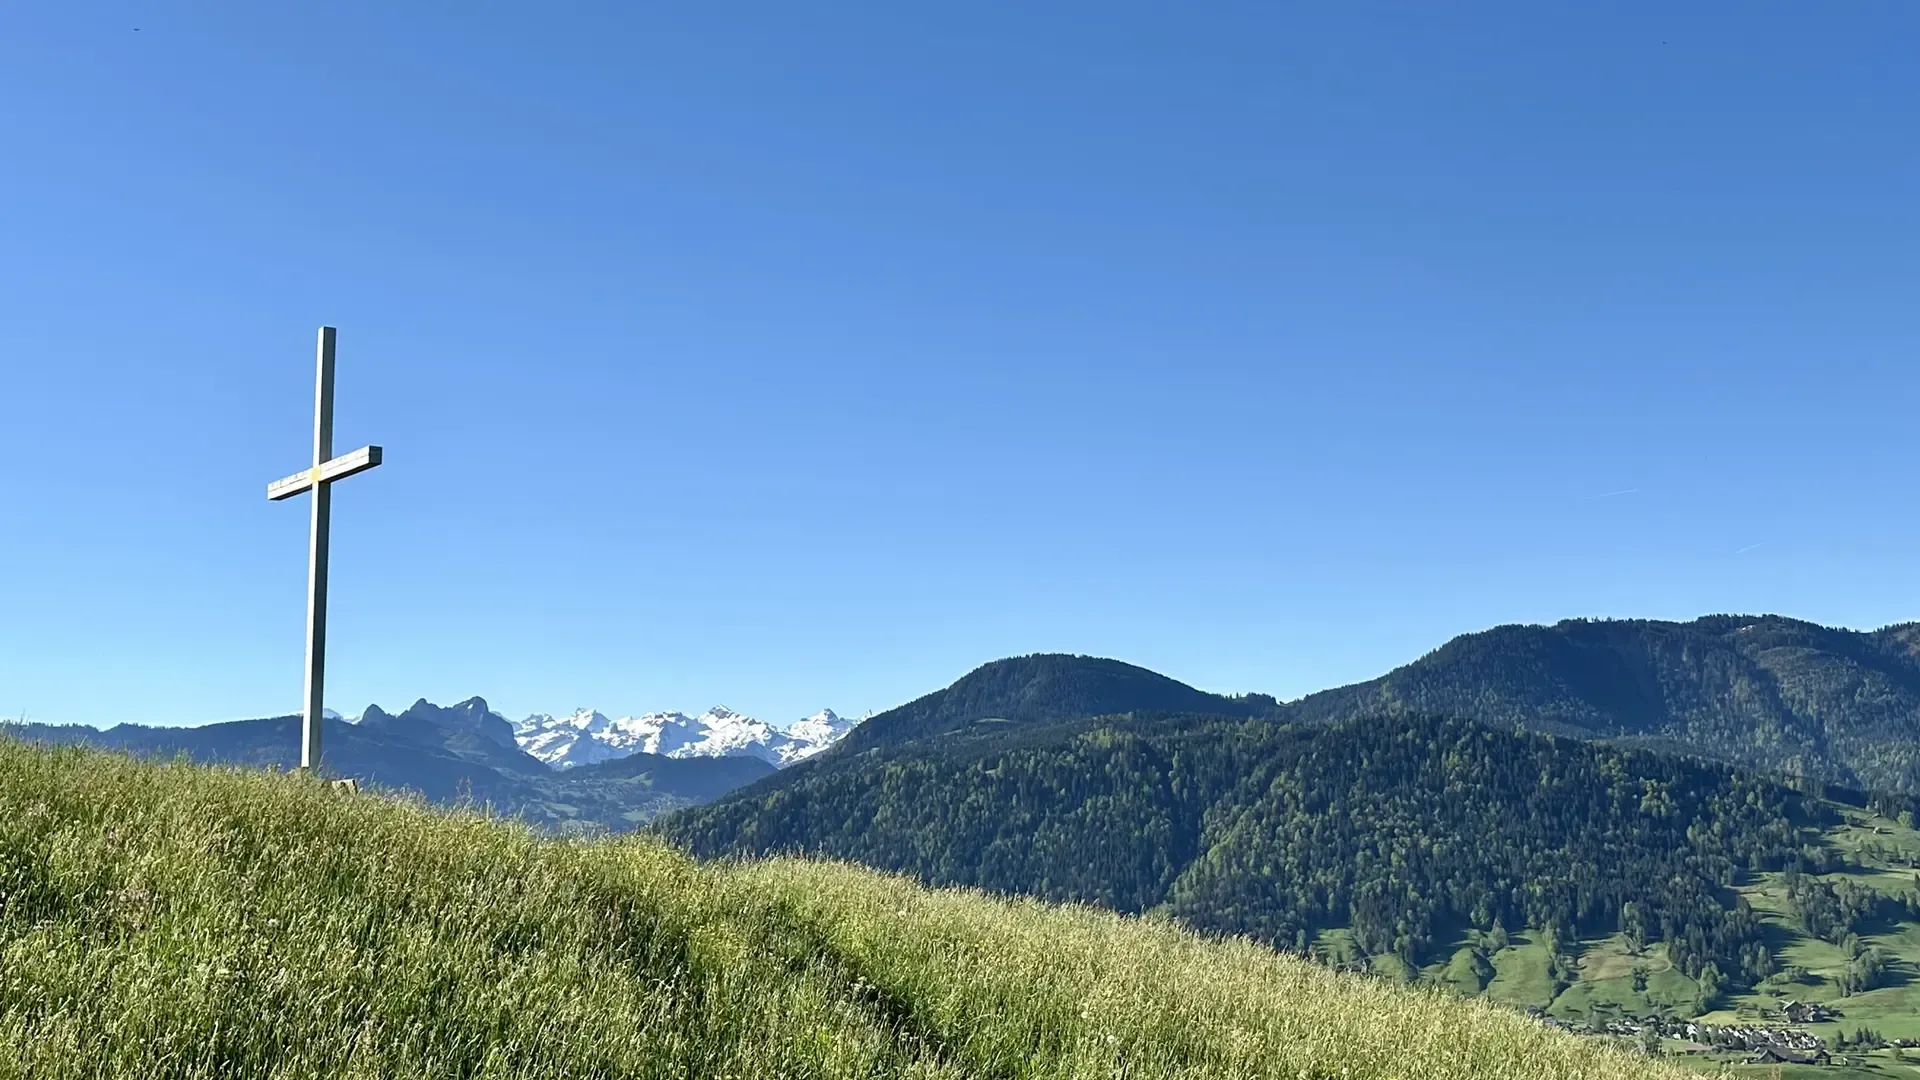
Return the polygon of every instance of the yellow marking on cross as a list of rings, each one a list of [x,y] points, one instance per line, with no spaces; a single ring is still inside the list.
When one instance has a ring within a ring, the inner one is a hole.
[[[308,475],[309,483],[316,487],[321,481],[322,470],[321,466],[317,465],[311,468]]]

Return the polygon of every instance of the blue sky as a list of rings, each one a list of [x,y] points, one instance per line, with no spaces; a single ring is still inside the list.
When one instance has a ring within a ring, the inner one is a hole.
[[[1063,650],[1121,657],[1211,689],[1292,695],[1381,673],[1459,633],[1520,620],[1773,611],[1861,628],[1920,617],[1915,472],[1920,296],[1920,7],[1907,3],[1378,4],[384,4],[6,5],[0,19],[0,713],[55,721],[188,723],[298,708],[307,506],[263,497],[309,453],[313,329],[339,326],[338,448],[382,443],[388,463],[336,491],[329,703],[344,710],[483,695],[504,712],[732,707],[774,720],[891,707],[1004,654]]]

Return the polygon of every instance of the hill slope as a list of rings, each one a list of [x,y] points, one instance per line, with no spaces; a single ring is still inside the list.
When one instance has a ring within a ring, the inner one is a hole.
[[[988,662],[945,688],[863,721],[823,756],[843,758],[877,747],[897,745],[959,731],[983,719],[1021,726],[1138,711],[1186,712],[1246,716],[1275,703],[1269,698],[1233,698],[1201,691],[1150,670],[1110,659],[1062,654],[1037,654]]]
[[[1316,693],[1282,706],[1263,695],[1229,697],[1207,693],[1144,669],[1110,660],[1060,655],[1018,657],[987,664],[946,688],[868,720],[837,748],[842,756],[951,733],[991,716],[1029,725],[1144,710],[1252,716],[1325,724],[1384,713],[1436,714],[1593,740],[1619,741],[1865,789],[1920,794],[1920,624],[1903,624],[1865,633],[1776,616],[1715,615],[1684,623],[1643,620],[1567,620],[1551,626],[1511,625],[1456,637],[1422,658],[1370,681]]]
[[[1384,713],[1428,713],[1695,755],[1857,787],[1920,794],[1920,626],[1899,626],[1862,634],[1777,617],[1713,616],[1689,623],[1568,621],[1554,626],[1511,626],[1459,637],[1417,661],[1370,682],[1323,692],[1284,706],[1266,695],[1218,696],[1119,661],[1067,655],[1030,655],[988,663],[943,689],[869,719],[812,761],[842,761],[880,749],[968,736],[986,728],[1040,728],[1101,715],[1172,712],[1331,724]],[[619,774],[559,778],[515,743],[513,728],[476,698],[445,709],[423,701],[395,716],[370,707],[359,725],[329,721],[325,736],[329,769],[375,784],[420,791],[438,802],[477,800],[549,828],[630,829],[674,808],[701,803],[756,779],[755,796],[801,781],[802,773],[767,777],[771,769],[681,767],[678,755],[649,755]],[[160,757],[183,753],[204,762],[292,765],[297,719],[285,717],[190,728],[116,727],[107,731],[25,725],[14,732],[49,741],[80,741]],[[823,714],[816,744],[829,743],[844,723]]]
[[[852,868],[791,862],[702,867],[647,838],[597,843],[546,841],[519,827],[333,792],[298,777],[149,764],[78,748],[47,749],[0,741],[0,1077],[485,1077],[997,1077],[1574,1078],[1681,1077],[1665,1067],[1559,1033],[1502,1008],[1397,989],[1235,943],[1207,943],[1170,926],[917,887]]]
[[[1588,738],[1620,739],[1864,788],[1920,793],[1920,625],[1907,624],[1869,632],[1842,630],[1775,616],[1722,615],[1681,623],[1640,620],[1566,620],[1553,626],[1504,626],[1454,639],[1421,659],[1371,681],[1311,695],[1287,707],[1289,718],[1323,723],[1385,711],[1431,712]]]
[[[1170,916],[1202,930],[1245,935],[1344,966],[1542,1009],[1584,1026],[1659,1013],[1668,1027],[1702,1014],[1725,1026],[1702,1063],[1734,1061],[1779,1037],[1786,1000],[1816,1001],[1835,1009],[1807,1027],[1834,1048],[1864,1028],[1920,1041],[1920,799],[1757,773],[1674,751],[1674,740],[1556,736],[1409,711],[1405,704],[1344,716],[1321,697],[1318,711],[1262,708],[1258,699],[1214,699],[1255,715],[1156,714],[1002,723],[1007,703],[979,697],[926,733],[816,760],[656,823],[656,830],[702,856],[804,853],[844,858],[929,881]],[[1553,640],[1541,627],[1520,637]]]
[[[1284,706],[1263,695],[1231,697],[1207,693],[1145,669],[1110,660],[1062,655],[1015,657],[984,665],[942,690],[871,718],[825,755],[826,759],[953,734],[989,718],[1029,727],[1102,715],[1152,711],[1255,716],[1323,725],[1387,712],[1443,715],[1591,740],[1618,741],[1860,788],[1920,794],[1920,623],[1866,632],[1837,629],[1777,616],[1715,615],[1684,623],[1643,620],[1567,620],[1552,626],[1514,625],[1456,637],[1427,655],[1374,680],[1315,693]]]
[[[1838,818],[1823,804],[1769,780],[1686,759],[1432,717],[1379,717],[1314,726],[1204,716],[1151,714],[1009,731],[997,726],[813,765],[659,822],[659,830],[700,856],[808,852],[913,874],[924,880],[1141,911],[1160,907],[1194,926],[1304,950],[1324,929],[1347,928],[1368,954],[1395,954],[1407,965],[1422,963],[1466,926],[1553,927],[1562,941],[1622,929],[1627,904],[1644,905],[1643,934],[1668,941],[1675,962],[1691,977],[1710,963],[1731,974],[1761,938],[1752,917],[1728,904],[1725,889],[1743,873],[1803,864],[1803,848]]]

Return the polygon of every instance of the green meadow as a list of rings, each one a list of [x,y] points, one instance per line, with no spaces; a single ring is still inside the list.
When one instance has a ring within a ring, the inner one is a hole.
[[[1699,984],[1672,968],[1660,943],[1634,949],[1620,934],[1575,943],[1576,965],[1571,982],[1556,981],[1538,932],[1515,931],[1502,948],[1489,948],[1483,935],[1466,934],[1411,972],[1395,956],[1365,958],[1345,930],[1321,931],[1314,945],[1315,954],[1337,967],[1368,967],[1390,981],[1545,1009],[1551,1015],[1573,1022],[1657,1013],[1717,1024],[1759,1025],[1787,1000],[1824,1003],[1840,1011],[1839,1020],[1803,1026],[1830,1043],[1869,1027],[1886,1039],[1920,1039],[1920,925],[1905,921],[1878,924],[1859,936],[1862,945],[1876,947],[1889,960],[1886,986],[1849,994],[1840,986],[1851,956],[1839,945],[1803,933],[1795,923],[1780,874],[1761,874],[1736,889],[1760,916],[1780,972],[1754,987],[1732,987],[1714,1002],[1701,1002]],[[1920,831],[1855,807],[1840,807],[1845,824],[1828,831],[1820,841],[1849,854],[1858,868],[1824,876],[1865,884],[1892,895],[1913,888],[1920,857]],[[1855,1064],[1822,1067],[1780,1066],[1779,1077],[1920,1077],[1920,1049],[1888,1049],[1843,1051]],[[1744,1066],[1735,1055],[1688,1054],[1683,1046],[1669,1045],[1666,1051],[1675,1064],[1711,1074],[1774,1076],[1774,1066]]]
[[[849,866],[793,860],[700,865],[655,839],[551,840],[512,823],[330,788],[296,776],[142,762],[83,749],[42,749],[0,738],[0,1078],[426,1078],[1192,1077],[1626,1080],[1692,1075],[1603,1043],[1552,1031],[1495,1002],[1330,969],[1237,941],[1206,941],[1166,921],[932,889]]]

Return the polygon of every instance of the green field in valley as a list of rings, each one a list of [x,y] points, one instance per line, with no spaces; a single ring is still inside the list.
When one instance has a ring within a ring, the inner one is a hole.
[[[1851,959],[1842,946],[1805,933],[1795,922],[1781,874],[1760,874],[1737,889],[1761,918],[1779,973],[1751,988],[1733,987],[1709,1006],[1700,1001],[1700,985],[1671,967],[1660,943],[1634,949],[1620,934],[1575,943],[1576,978],[1564,984],[1555,979],[1539,932],[1522,930],[1508,934],[1506,947],[1488,948],[1484,935],[1464,934],[1444,957],[1434,957],[1411,974],[1396,957],[1362,958],[1345,930],[1322,931],[1314,945],[1314,953],[1335,966],[1371,968],[1391,981],[1424,984],[1521,1006],[1532,1006],[1577,1025],[1593,1020],[1660,1014],[1724,1025],[1768,1025],[1787,1001],[1822,1003],[1841,1013],[1835,1021],[1800,1025],[1830,1044],[1869,1028],[1887,1040],[1920,1039],[1920,924],[1902,921],[1877,924],[1858,936],[1862,947],[1876,947],[1888,960],[1885,986],[1849,994],[1840,985]],[[1823,840],[1862,865],[1820,880],[1856,882],[1892,896],[1913,888],[1920,855],[1920,831],[1855,807],[1842,808],[1846,824],[1828,831]],[[1796,1077],[1920,1077],[1920,1048],[1842,1051],[1855,1065],[1739,1065],[1740,1055],[1691,1053],[1671,1040],[1664,1049],[1677,1062],[1697,1070],[1742,1075]]]

